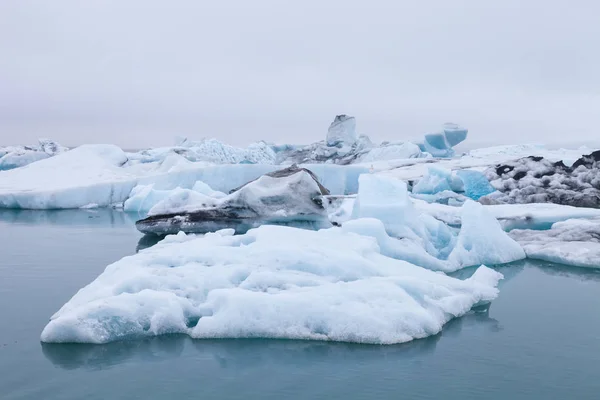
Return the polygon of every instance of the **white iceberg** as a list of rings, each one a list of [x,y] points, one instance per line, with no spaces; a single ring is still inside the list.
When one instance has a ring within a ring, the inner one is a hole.
[[[115,145],[84,145],[56,156],[35,162],[20,168],[0,172],[0,208],[50,209],[69,208],[78,208],[91,204],[95,204],[101,207],[123,202],[137,183],[137,176],[121,168],[128,160],[124,152]]]
[[[311,171],[293,166],[263,176],[236,189],[230,194],[219,199],[198,193],[192,190],[178,189],[154,206],[148,213],[148,217],[136,223],[137,228],[144,233],[171,234],[180,231],[196,233],[204,233],[225,228],[232,228],[239,232],[266,223],[279,223],[288,224],[301,221],[314,223],[323,227],[330,226],[322,197],[330,192],[319,183],[315,175]]]
[[[486,211],[482,205],[469,200],[460,208],[454,207],[461,215],[462,225],[457,235],[446,224],[415,208],[404,182],[383,176],[365,174],[359,178],[360,186],[352,214],[352,218],[362,218],[360,223],[353,221],[342,223],[343,229],[376,238],[385,254],[391,257],[399,258],[429,269],[452,272],[465,267],[484,264],[491,265],[508,263],[525,258],[525,254],[521,247],[505,233],[496,219]],[[364,220],[364,218],[378,219],[380,223]]]
[[[39,144],[36,146],[14,146],[0,147],[0,171],[13,169],[22,167],[37,161],[48,158],[68,150],[67,148],[49,139],[39,139]]]
[[[328,146],[335,146],[341,143],[350,144],[350,145],[356,142],[358,138],[358,135],[356,131],[356,121],[354,117],[341,114],[335,117],[328,130],[326,141]]]
[[[580,267],[600,268],[600,219],[570,219],[565,221],[556,223],[548,230],[514,230],[509,233],[512,238],[520,243],[529,258],[542,260],[562,264]]]
[[[382,344],[400,343],[437,334],[450,319],[464,315],[474,306],[491,301],[498,295],[497,284],[503,275],[482,265],[471,278],[464,281],[431,271],[382,255],[375,240],[335,228],[318,231],[311,231],[285,227],[263,226],[244,235],[232,236],[232,231],[222,231],[200,237],[179,234],[137,254],[112,264],[94,281],[82,289],[54,315],[41,334],[42,342],[101,343],[173,333],[183,333],[195,338],[269,338],[319,340]]]

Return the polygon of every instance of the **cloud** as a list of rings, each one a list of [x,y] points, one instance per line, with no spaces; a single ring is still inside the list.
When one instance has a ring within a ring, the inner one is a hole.
[[[305,143],[323,138],[329,122],[337,112],[356,115],[359,131],[379,140],[401,140],[415,138],[449,120],[469,126],[472,142],[493,143],[532,141],[558,142],[594,140],[599,119],[600,99],[600,74],[596,73],[600,58],[594,41],[600,34],[596,20],[600,7],[595,1],[562,2],[537,0],[496,2],[431,0],[426,2],[309,0],[292,4],[275,0],[204,2],[192,1],[97,1],[59,0],[51,2],[22,0],[0,3],[0,143],[26,143],[45,135],[72,145],[87,142],[113,142],[128,147],[170,144],[173,136],[214,137],[237,145],[263,139],[279,142]]]

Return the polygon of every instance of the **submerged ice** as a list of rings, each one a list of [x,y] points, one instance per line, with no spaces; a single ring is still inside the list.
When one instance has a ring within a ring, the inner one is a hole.
[[[497,284],[502,275],[482,265],[471,278],[464,281],[430,271],[384,255],[375,239],[336,228],[314,231],[283,227],[264,226],[234,237],[231,231],[221,231],[200,237],[182,234],[170,237],[157,245],[111,265],[93,282],[81,290],[54,315],[40,336],[43,342],[100,343],[172,333],[183,333],[195,338],[286,338],[384,344],[400,343],[437,334],[450,319],[466,314],[473,306],[492,301],[498,295]]]

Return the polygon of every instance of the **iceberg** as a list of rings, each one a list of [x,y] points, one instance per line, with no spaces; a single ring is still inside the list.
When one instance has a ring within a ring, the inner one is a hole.
[[[438,165],[433,165],[428,167],[428,172],[420,179],[414,185],[412,190],[413,194],[428,195],[432,195],[445,192],[452,192],[459,193],[473,200],[477,200],[496,191],[491,185],[484,174],[475,170],[465,170],[452,171]],[[436,196],[433,200],[437,200]],[[444,196],[449,198],[449,195]]]
[[[0,208],[45,209],[78,208],[92,204],[102,207],[124,202],[137,182],[137,176],[121,168],[128,160],[124,152],[115,145],[84,145],[72,150],[30,164],[13,170],[0,172]]]
[[[583,219],[571,219],[553,224],[550,230],[514,230],[509,233],[513,239],[520,243],[529,258],[536,259],[573,266],[581,267],[600,268],[600,218],[587,220]]]
[[[373,237],[378,240],[383,252],[390,257],[396,257],[426,268],[447,272],[452,272],[465,267],[484,264],[493,265],[508,263],[525,258],[525,254],[521,247],[505,233],[496,219],[486,211],[482,205],[470,200],[466,201],[462,207],[450,207],[458,210],[461,214],[459,219],[462,223],[458,235],[444,223],[426,213],[422,213],[413,205],[404,182],[384,176],[364,174],[359,179],[359,190],[353,209],[352,217],[362,222],[351,221],[342,223],[342,228],[356,233]]]
[[[349,116],[342,114],[335,117],[328,130],[326,139],[327,145],[332,147],[341,144],[352,144],[356,142],[358,138],[358,135],[356,131],[356,121],[354,117]]]
[[[455,176],[452,175],[452,171],[437,165],[429,166],[427,175],[423,176],[413,187],[413,193],[422,194],[435,194],[445,191],[463,192],[463,182]]]
[[[521,246],[504,232],[499,222],[485,210],[481,204],[473,201],[467,201],[462,207],[461,214],[461,228],[454,248],[448,258],[449,262],[457,267],[476,265],[484,262],[489,265],[503,264],[523,259],[527,256]]]
[[[478,171],[472,170],[460,170],[456,172],[457,177],[462,181],[463,191],[466,196],[473,200],[478,200],[483,197],[495,192],[495,188],[491,186],[491,185],[484,174]]]
[[[22,167],[31,163],[48,158],[60,153],[68,150],[68,149],[49,139],[39,139],[39,144],[36,146],[16,146],[0,147],[0,171],[13,169]]]
[[[219,200],[193,191],[180,189],[154,206],[149,212],[149,216],[137,222],[136,226],[142,233],[170,234],[180,232],[204,233],[226,228],[231,228],[241,231],[267,223],[292,223],[296,221],[310,221],[325,226],[330,225],[323,204],[322,196],[329,195],[329,191],[319,183],[318,178],[309,170],[294,165],[288,168],[264,175],[257,179],[233,190],[231,194]]]
[[[491,302],[498,294],[497,284],[503,275],[482,265],[469,279],[461,280],[427,270],[382,254],[375,240],[336,228],[314,231],[275,226],[262,226],[243,235],[234,235],[231,229],[198,237],[181,233],[167,238],[155,246],[108,266],[98,278],[75,294],[51,319],[41,334],[41,342],[64,343],[103,343],[175,333],[185,334],[197,339],[220,338],[268,338],[336,341],[375,344],[391,344],[407,342],[439,333],[446,322],[470,311],[472,307]]]
[[[429,153],[434,157],[438,157],[445,158],[454,156],[455,153],[453,147],[465,140],[469,131],[454,123],[446,123],[443,127],[442,131],[425,135],[425,140],[420,146],[422,151]]]
[[[570,167],[561,161],[555,162],[540,156],[530,156],[511,162],[504,163],[488,169],[484,172],[491,184],[499,192],[483,197],[483,201],[489,204],[516,203],[551,203],[581,207],[600,208],[600,150],[577,159]]]
[[[161,161],[170,154],[177,154],[192,162],[206,162],[218,164],[275,164],[276,154],[272,147],[264,142],[253,143],[246,148],[239,148],[225,144],[215,139],[205,139],[198,141],[194,141],[184,138],[179,140],[176,146],[142,150],[141,152],[127,154],[131,163],[148,163]]]

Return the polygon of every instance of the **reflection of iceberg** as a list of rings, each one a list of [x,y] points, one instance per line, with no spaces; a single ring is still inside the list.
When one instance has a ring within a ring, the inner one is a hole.
[[[103,345],[79,344],[54,344],[42,343],[42,350],[45,357],[57,367],[68,370],[104,370],[123,363],[137,363],[161,362],[174,359],[182,359],[177,363],[183,365],[186,359],[193,359],[194,365],[201,379],[203,373],[210,373],[215,370],[215,360],[219,368],[215,371],[220,374],[225,370],[240,371],[253,370],[267,365],[277,369],[291,366],[300,367],[306,366],[309,370],[319,363],[324,362],[329,365],[340,363],[346,364],[349,358],[359,360],[362,364],[370,366],[381,360],[392,359],[397,363],[402,364],[403,360],[420,359],[433,355],[441,339],[455,337],[465,328],[479,325],[488,328],[492,332],[500,332],[499,322],[489,316],[489,311],[471,312],[460,318],[454,319],[447,323],[440,334],[402,344],[387,346],[368,346],[349,343],[302,341],[283,341],[256,339],[228,340],[194,340],[184,335],[169,335],[134,341],[123,341]],[[203,368],[199,362],[206,363],[206,368]]]
[[[89,225],[133,228],[136,220],[130,215],[121,211],[110,208],[87,210],[73,209],[75,210],[33,210],[11,209],[0,209],[0,222],[4,222],[16,224],[47,225],[82,226],[91,226]]]

